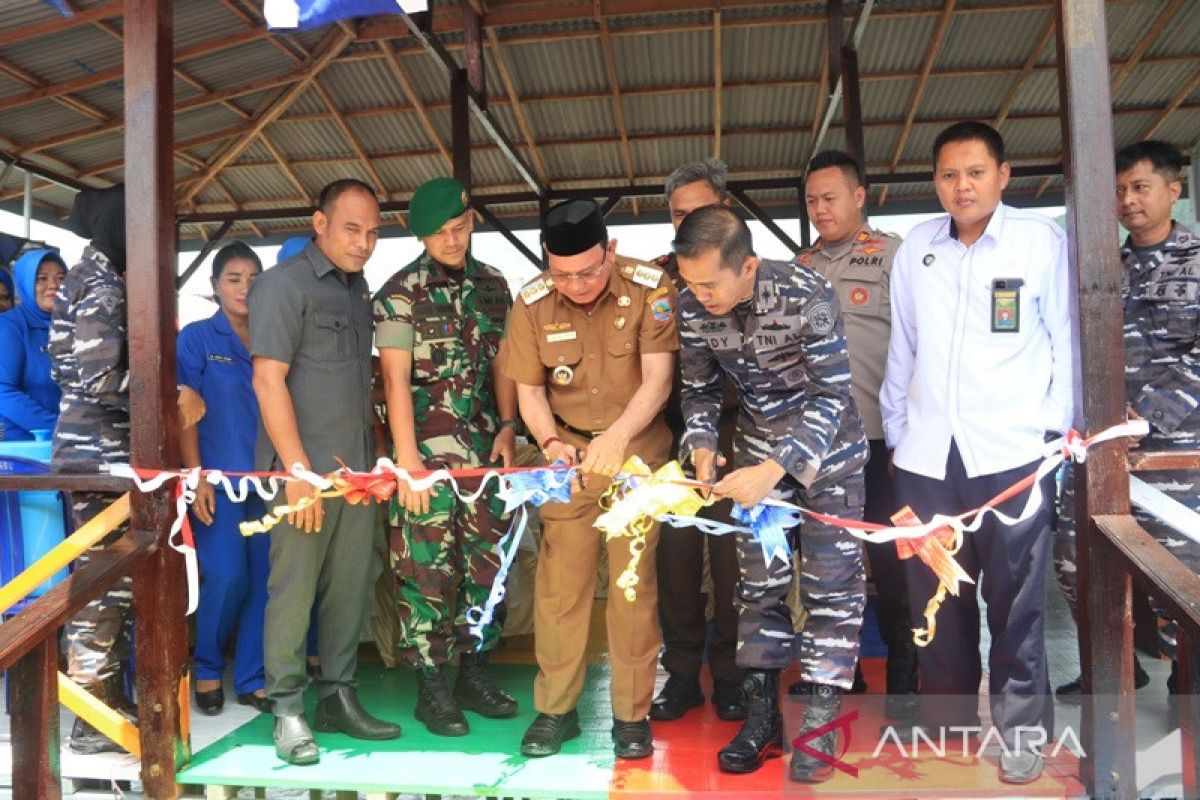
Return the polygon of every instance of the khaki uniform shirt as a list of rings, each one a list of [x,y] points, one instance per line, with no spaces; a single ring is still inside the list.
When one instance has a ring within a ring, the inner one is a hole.
[[[863,228],[847,242],[830,248],[821,240],[797,256],[796,261],[815,270],[832,283],[839,296],[850,354],[853,396],[860,413],[867,439],[882,440],[884,436],[878,395],[883,381],[890,336],[890,276],[894,254],[902,241],[898,236],[877,231],[865,223]]]
[[[644,262],[618,256],[607,285],[588,312],[556,292],[552,280],[544,274],[523,287],[510,313],[503,366],[506,374],[520,384],[546,386],[551,411],[570,426],[587,431],[601,432],[617,420],[642,382],[641,354],[678,351],[679,347],[676,323],[677,293],[669,277],[660,269]],[[633,438],[626,455],[640,454],[648,463],[665,460],[672,439],[661,415]],[[559,434],[566,441],[575,441],[579,438],[564,436],[561,428]]]

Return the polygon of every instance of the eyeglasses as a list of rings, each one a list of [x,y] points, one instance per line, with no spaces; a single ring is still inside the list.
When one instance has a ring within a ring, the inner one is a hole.
[[[577,281],[583,283],[599,277],[604,271],[608,258],[607,252],[602,258],[599,264],[584,270],[574,273],[565,273],[553,271],[548,272],[549,277],[556,282],[566,282]]]

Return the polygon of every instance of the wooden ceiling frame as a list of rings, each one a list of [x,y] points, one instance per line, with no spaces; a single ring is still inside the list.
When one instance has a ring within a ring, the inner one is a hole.
[[[621,142],[621,153],[623,158],[627,180],[633,185],[635,177],[632,154],[624,111],[618,72],[607,19],[602,13],[603,0],[594,0],[595,20],[600,29],[602,54],[604,59],[610,87],[613,110],[614,123]],[[631,200],[635,216],[639,213],[637,198]]]

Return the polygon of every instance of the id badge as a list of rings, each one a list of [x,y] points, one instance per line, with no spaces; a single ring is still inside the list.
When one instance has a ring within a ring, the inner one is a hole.
[[[998,278],[993,280],[991,291],[991,331],[997,333],[1018,333],[1020,328],[1020,289],[1023,284],[1023,280],[1015,278]]]

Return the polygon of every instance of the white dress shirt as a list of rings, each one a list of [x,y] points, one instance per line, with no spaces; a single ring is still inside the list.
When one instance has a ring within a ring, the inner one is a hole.
[[[951,235],[951,218],[947,215],[918,225],[904,240],[895,257],[891,281],[892,330],[881,400],[885,438],[898,468],[942,480],[952,440],[957,443],[968,477],[988,475],[1014,468],[1039,458],[1046,432],[1064,432],[1073,420],[1073,333],[1065,233],[1049,217],[1000,204],[980,238],[968,248]],[[1014,331],[1009,311],[1001,311],[999,331],[995,331],[993,292],[1019,284],[1019,316]]]

